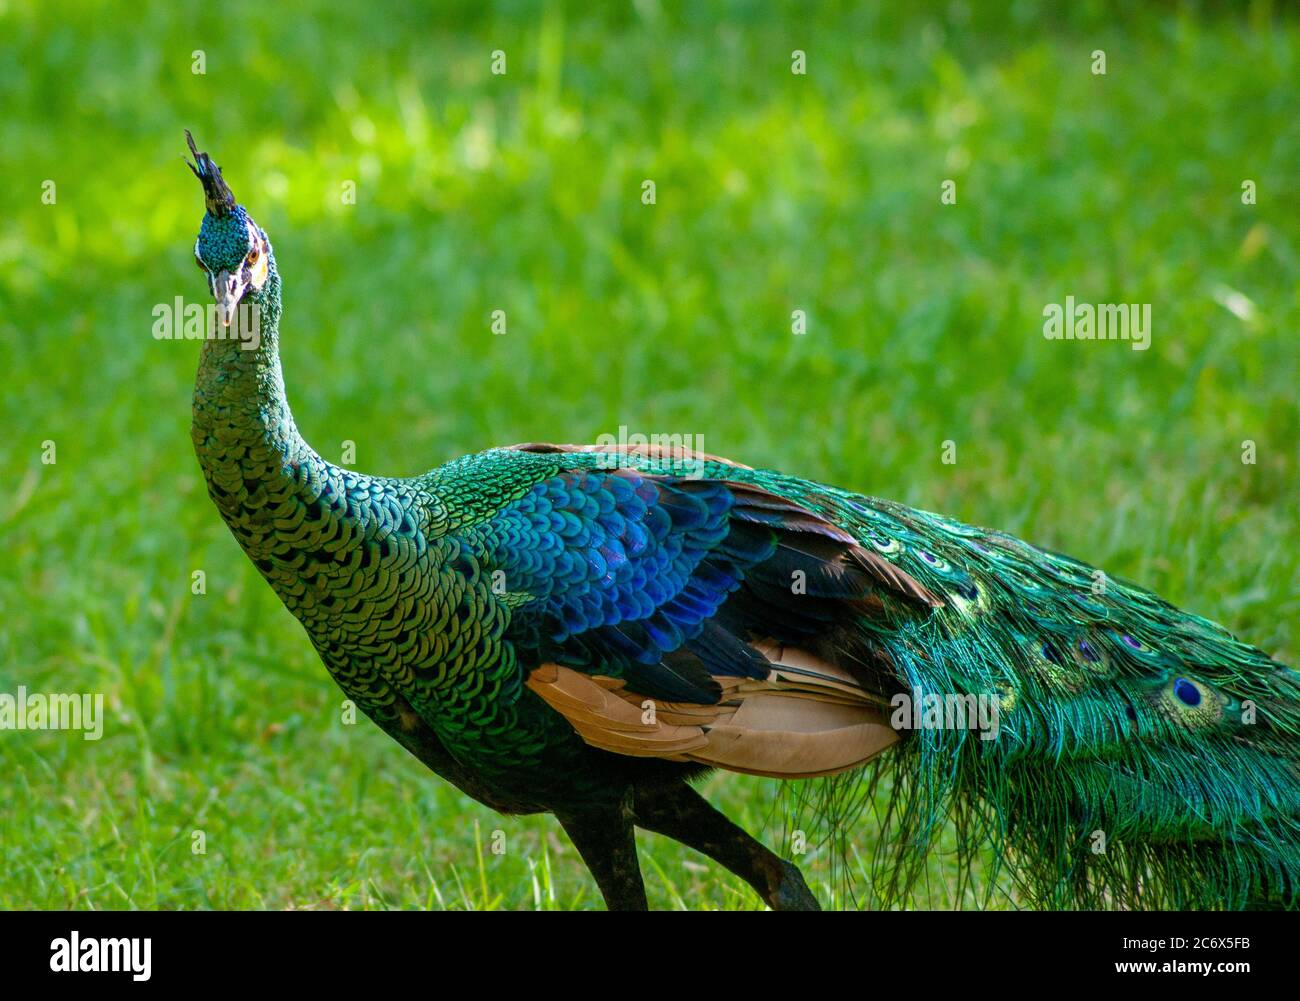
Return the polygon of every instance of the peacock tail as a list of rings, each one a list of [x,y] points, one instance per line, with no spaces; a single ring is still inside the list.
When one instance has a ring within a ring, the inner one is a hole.
[[[1008,863],[1021,905],[1044,907],[1234,908],[1290,900],[1300,868],[1300,675],[1206,619],[1181,611],[1151,592],[1066,556],[937,515],[768,470],[751,470],[705,462],[704,478],[757,486],[820,517],[920,585],[930,605],[901,592],[854,619],[823,656],[847,665],[877,694],[909,694],[913,707],[984,695],[997,704],[998,732],[994,740],[967,726],[918,726],[864,773],[836,777],[817,809],[841,825],[852,817],[832,813],[845,796],[862,806],[861,784],[888,780],[892,787],[885,852],[875,858],[876,897],[887,906],[905,901],[945,820],[954,820],[966,852],[991,841],[997,864]],[[798,600],[781,578],[792,566],[771,560],[772,616]],[[619,460],[647,474],[670,475],[681,459],[660,462],[624,457]]]
[[[1300,677],[1218,626],[1083,563],[1002,534],[808,480],[676,449],[519,445],[462,457],[415,479],[369,477],[326,461],[302,439],[287,405],[278,352],[282,281],[268,240],[191,142],[208,205],[195,254],[221,304],[249,303],[261,312],[259,337],[205,340],[194,395],[193,440],[210,495],[236,539],[303,628],[345,696],[431,769],[479,801],[507,813],[550,811],[563,819],[626,806],[630,793],[696,778],[713,768],[808,781],[823,836],[845,847],[857,812],[881,790],[889,798],[871,874],[876,902],[889,907],[909,901],[940,829],[954,822],[963,870],[991,843],[995,871],[1009,873],[1022,906],[1163,908],[1293,906],[1300,873]]]

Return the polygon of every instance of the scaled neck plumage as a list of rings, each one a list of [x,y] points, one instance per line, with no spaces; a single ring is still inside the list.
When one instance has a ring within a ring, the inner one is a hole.
[[[214,435],[227,445],[253,446],[260,442],[272,446],[288,459],[300,447],[306,447],[296,427],[286,399],[278,347],[278,328],[281,310],[280,278],[271,252],[267,277],[261,288],[248,290],[231,326],[224,329],[216,319],[203,344],[194,395],[194,426],[196,448],[204,444],[198,433]]]
[[[318,495],[343,472],[321,458],[301,437],[287,402],[278,348],[278,330],[281,311],[281,284],[273,253],[269,252],[268,275],[261,288],[248,290],[239,316],[256,316],[256,335],[211,337],[203,342],[193,399],[192,439],[212,497],[241,544],[251,553],[276,547],[276,500],[304,491]]]

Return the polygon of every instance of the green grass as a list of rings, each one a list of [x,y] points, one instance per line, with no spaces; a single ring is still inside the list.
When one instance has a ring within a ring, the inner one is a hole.
[[[202,201],[180,158],[188,125],[273,240],[285,282],[284,369],[298,425],[327,459],[352,439],[362,471],[412,475],[463,452],[523,440],[585,441],[619,428],[702,435],[705,450],[890,497],[1014,533],[1140,581],[1294,664],[1300,615],[1296,372],[1300,372],[1299,24],[1257,3],[1239,11],[1168,5],[1118,18],[1109,6],[922,4],[901,15],[732,3],[707,16],[693,5],[638,0],[597,16],[577,7],[456,3],[424,16],[382,1],[305,20],[264,4],[0,3],[0,428],[0,689],[105,693],[106,735],[0,733],[0,908],[595,908],[600,899],[559,827],[546,818],[501,819],[429,775],[368,722],[342,725],[337,692],[298,627],[242,555],[206,497],[187,434],[196,344],[152,339],[153,305],[206,295],[190,257]],[[647,836],[641,850],[652,905],[698,909],[760,906],[740,882],[676,844]],[[1065,299],[1153,304],[1153,346],[1050,341],[1041,335],[1043,305]],[[770,812],[774,783],[719,775],[704,787],[738,821],[758,829]],[[936,856],[923,905],[960,906],[946,858]],[[801,859],[824,898],[831,882],[824,851]],[[791,335],[792,310],[808,312],[809,334]],[[489,333],[492,310],[507,311],[508,334]],[[808,75],[790,74],[794,48],[807,51]],[[864,822],[854,846],[870,854],[874,827]],[[489,73],[492,50],[507,52],[507,74]],[[943,180],[957,181],[957,205],[940,204]],[[1107,75],[1090,73],[1092,50],[1106,50]],[[207,594],[190,595],[193,570],[207,572]],[[1257,182],[1258,204],[1242,205],[1242,180]],[[642,180],[657,182],[657,204],[641,204]],[[42,442],[56,442],[57,463],[41,464]],[[207,74],[191,73],[193,50],[205,51]],[[1256,442],[1257,464],[1241,462],[1243,440]],[[57,203],[41,203],[44,180],[56,181]]]

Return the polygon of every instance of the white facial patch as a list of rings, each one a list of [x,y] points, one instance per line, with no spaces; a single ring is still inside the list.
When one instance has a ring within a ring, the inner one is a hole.
[[[248,272],[248,284],[255,289],[261,289],[267,278],[269,271],[269,248],[263,236],[250,221],[247,225],[250,247],[257,251],[257,259],[249,265],[246,260],[245,268]]]

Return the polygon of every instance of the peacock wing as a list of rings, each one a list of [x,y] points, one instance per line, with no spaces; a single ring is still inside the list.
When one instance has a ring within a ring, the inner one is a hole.
[[[899,738],[886,720],[893,679],[861,632],[860,622],[930,615],[939,602],[925,587],[824,517],[759,485],[737,479],[692,479],[624,467],[564,469],[540,480],[469,533],[477,556],[515,599],[510,632],[522,664],[529,665],[528,687],[568,720],[587,743],[618,753],[704,763],[743,772],[790,777],[828,774],[861,765]]]

